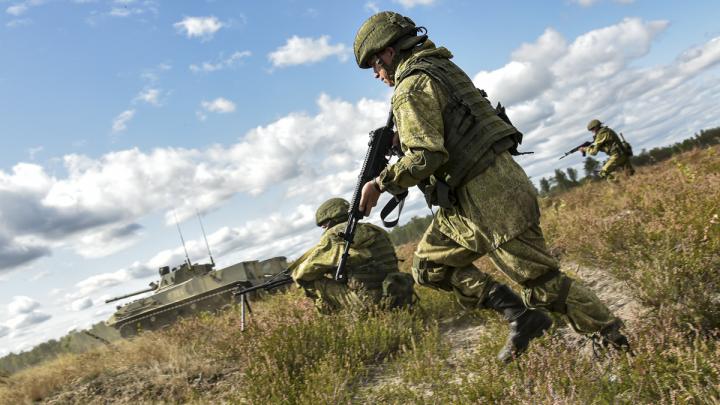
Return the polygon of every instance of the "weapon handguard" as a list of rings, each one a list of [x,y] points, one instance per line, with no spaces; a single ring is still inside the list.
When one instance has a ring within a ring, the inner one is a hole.
[[[588,146],[592,145],[593,141],[587,141],[577,146],[572,149],[559,158],[559,160],[571,154],[576,152],[582,148],[588,147]],[[584,151],[582,152],[581,152],[583,157],[586,155]]]
[[[393,153],[397,154],[393,147],[393,115],[391,110],[385,126],[371,131],[368,147],[353,195],[350,202],[348,222],[344,231],[341,235],[346,243],[335,273],[335,280],[343,282],[347,281],[345,270],[350,248],[353,242],[358,221],[364,217],[364,213],[360,211],[359,204],[363,187],[367,182],[376,178],[389,162],[389,158]],[[385,208],[393,204],[401,209],[407,192],[394,197]],[[387,212],[383,208],[383,223],[387,226],[394,226],[400,218],[392,221],[386,222],[384,218],[393,210],[394,206]]]

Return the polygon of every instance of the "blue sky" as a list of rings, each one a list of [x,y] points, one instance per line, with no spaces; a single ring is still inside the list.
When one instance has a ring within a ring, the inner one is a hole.
[[[584,125],[593,117],[624,133],[637,151],[683,139],[705,128],[720,126],[720,31],[716,1],[575,0],[486,2],[438,0],[358,1],[286,1],[0,0],[0,209],[0,354],[21,350],[108,317],[114,306],[101,304],[104,298],[146,286],[155,279],[157,266],[180,264],[184,257],[172,217],[178,216],[193,261],[206,261],[204,244],[194,212],[200,210],[219,265],[279,255],[295,257],[320,235],[313,222],[314,208],[327,197],[350,195],[364,151],[368,131],[384,123],[391,90],[354,64],[352,42],[358,26],[376,10],[396,10],[427,27],[431,40],[455,53],[455,60],[492,99],[506,104],[511,118],[525,134],[523,148],[536,154],[517,159],[534,179],[582,162],[578,156],[557,161],[562,152],[589,137]],[[405,218],[429,213],[414,191]]]

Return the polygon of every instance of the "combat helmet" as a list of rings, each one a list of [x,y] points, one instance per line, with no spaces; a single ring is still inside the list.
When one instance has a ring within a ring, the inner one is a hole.
[[[593,119],[588,123],[587,128],[588,131],[592,131],[594,128],[599,127],[603,124],[597,119]]]
[[[316,222],[317,226],[321,226],[329,221],[335,224],[347,221],[349,217],[348,213],[349,209],[349,205],[348,201],[342,198],[331,198],[320,205],[316,212]]]
[[[372,16],[363,23],[356,34],[353,46],[354,53],[358,66],[363,69],[371,68],[371,57],[388,47],[393,46],[400,50],[408,49],[427,39],[427,35],[417,35],[418,31],[426,32],[425,27],[416,27],[415,23],[409,18],[397,13],[388,11],[383,11]]]

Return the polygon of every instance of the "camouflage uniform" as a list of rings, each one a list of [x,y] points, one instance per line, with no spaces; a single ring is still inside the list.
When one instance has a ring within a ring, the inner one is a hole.
[[[417,248],[413,263],[413,273],[417,283],[453,292],[462,304],[469,307],[482,307],[495,281],[471,264],[475,259],[487,254],[498,268],[514,281],[524,287],[523,300],[529,308],[542,308],[567,315],[572,326],[579,332],[587,334],[619,328],[619,321],[590,290],[559,271],[559,264],[548,252],[539,223],[540,215],[534,188],[522,169],[512,158],[506,148],[497,154],[485,170],[454,188],[452,206],[439,209]],[[411,71],[421,58],[431,62],[436,59],[446,66],[451,54],[446,48],[437,48],[428,39],[397,65],[395,72],[395,89],[392,99],[392,106],[401,143],[405,156],[385,170],[379,177],[382,188],[392,193],[417,185],[431,176],[437,177],[453,158],[444,146],[450,134],[445,131],[447,122],[443,117],[450,98],[441,84],[422,71]],[[491,117],[485,117],[495,125]]]
[[[336,267],[344,250],[344,240],[340,235],[345,229],[347,222],[347,213],[341,222],[331,225],[323,234],[318,244],[304,255],[302,263],[298,264],[292,275],[293,279],[305,289],[307,295],[315,300],[317,308],[323,313],[333,312],[343,308],[355,311],[363,311],[382,303],[383,295],[383,282],[390,273],[399,272],[394,248],[387,232],[378,226],[360,222],[356,229],[355,238],[350,250],[347,264],[348,284],[335,281],[333,278]]]
[[[635,171],[630,161],[631,155],[625,148],[619,137],[613,130],[606,126],[602,126],[594,137],[593,142],[590,146],[586,148],[586,152],[594,156],[601,151],[610,156],[603,166],[600,172],[600,176],[609,180],[615,180],[614,172],[621,169],[628,175],[633,175]]]

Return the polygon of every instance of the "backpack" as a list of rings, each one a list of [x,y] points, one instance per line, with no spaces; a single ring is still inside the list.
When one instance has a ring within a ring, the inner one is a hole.
[[[630,157],[633,156],[633,153],[631,145],[626,141],[621,131],[620,135],[621,141],[621,146],[626,155]]]

